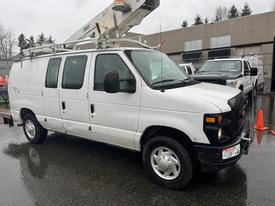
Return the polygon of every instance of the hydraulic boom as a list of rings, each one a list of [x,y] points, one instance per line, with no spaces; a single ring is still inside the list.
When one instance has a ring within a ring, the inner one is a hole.
[[[79,30],[66,40],[66,42],[81,40],[87,38],[97,38],[101,37],[114,38],[119,38],[133,27],[140,24],[143,19],[153,11],[160,5],[160,0],[115,0],[113,4],[108,7],[102,12],[90,21]],[[98,24],[100,28],[97,28],[96,24]]]

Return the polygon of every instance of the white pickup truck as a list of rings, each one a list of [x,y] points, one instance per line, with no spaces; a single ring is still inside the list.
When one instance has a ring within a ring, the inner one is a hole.
[[[248,150],[250,141],[249,137],[250,127],[245,115],[247,101],[246,97],[240,90],[223,86],[198,82],[191,79],[184,74],[176,64],[164,54],[153,50],[132,48],[115,48],[111,49],[102,49],[78,51],[72,51],[25,58],[21,61],[14,63],[10,72],[9,91],[10,106],[13,120],[18,124],[22,124],[26,137],[31,143],[40,144],[45,141],[49,130],[105,143],[136,151],[141,152],[145,169],[149,177],[155,182],[168,188],[177,189],[184,187],[190,182],[195,170],[209,171],[222,169],[236,163]]]
[[[250,62],[246,59],[240,58],[230,58],[226,59],[220,59],[210,60],[205,63],[197,72],[193,77],[195,79],[200,81],[218,84],[225,85],[239,89],[246,94],[250,93],[253,89],[256,83],[256,78],[258,71],[258,69],[251,66]]]

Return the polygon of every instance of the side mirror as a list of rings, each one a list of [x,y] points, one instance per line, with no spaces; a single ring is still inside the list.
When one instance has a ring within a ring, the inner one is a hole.
[[[258,74],[258,68],[254,67],[252,67],[251,70],[251,76],[257,76]]]
[[[105,75],[104,84],[104,90],[108,93],[118,93],[120,89],[119,73],[115,71],[111,72],[109,72]]]
[[[108,93],[115,93],[122,92],[131,93],[135,93],[136,91],[136,81],[134,78],[130,79],[120,79],[119,74],[117,71],[112,71],[114,72],[109,72],[105,75],[104,84],[104,90]],[[123,84],[124,83],[126,84]]]

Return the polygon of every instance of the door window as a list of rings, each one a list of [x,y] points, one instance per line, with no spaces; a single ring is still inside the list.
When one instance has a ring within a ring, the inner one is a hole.
[[[245,75],[249,74],[250,70],[247,62],[244,62],[244,73]]]
[[[87,62],[87,56],[72,56],[66,58],[63,74],[62,85],[63,90],[64,89],[78,89],[82,88],[84,79],[86,66]]]
[[[52,58],[54,59],[50,59],[48,64],[46,77],[45,86],[47,88],[57,88],[58,82],[59,71],[61,62],[62,59],[60,58]]]
[[[119,74],[120,79],[134,79],[133,75],[126,64],[125,63],[120,57],[119,55],[115,54],[101,54],[103,55],[98,55],[96,59],[95,71],[94,88],[95,91],[104,91],[104,83],[105,75],[109,72],[117,71]],[[129,88],[129,84],[127,81],[124,81],[120,82],[120,86],[121,90]]]
[[[192,72],[192,70],[190,66],[186,66],[189,76],[190,75],[194,74]]]

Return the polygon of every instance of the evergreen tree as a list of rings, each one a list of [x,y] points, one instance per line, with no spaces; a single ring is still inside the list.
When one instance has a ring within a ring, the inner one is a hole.
[[[31,48],[35,47],[35,41],[33,35],[32,37],[31,35],[29,39],[27,39],[28,43],[28,48]]]
[[[200,15],[197,15],[194,20],[194,24],[192,25],[199,25],[203,24],[203,21]]]
[[[54,44],[55,40],[53,40],[51,35],[47,38],[46,43],[50,44]]]
[[[246,2],[243,9],[242,8],[241,16],[248,16],[252,14],[252,11],[249,6],[247,2]]]
[[[183,27],[181,28],[184,28],[188,26],[188,22],[186,20],[184,21],[183,22],[181,26]]]
[[[18,38],[18,47],[20,48],[20,52],[21,51],[28,48],[28,43],[26,39],[24,34],[22,33],[21,33]]]
[[[40,46],[42,46],[45,42],[46,39],[44,33],[41,33],[38,37],[37,44]]]
[[[232,5],[232,6],[229,11],[228,15],[228,19],[231,19],[239,17],[239,12],[235,5]]]
[[[204,20],[205,25],[206,24],[209,23],[209,20],[207,16]]]

